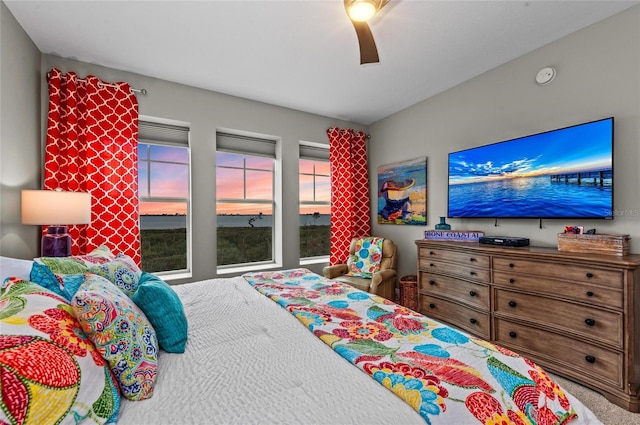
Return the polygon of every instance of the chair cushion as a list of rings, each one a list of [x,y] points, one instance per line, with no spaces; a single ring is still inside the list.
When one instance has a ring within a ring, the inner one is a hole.
[[[347,284],[363,291],[368,292],[371,284],[371,279],[363,278],[347,275],[343,275],[333,278],[332,280]]]
[[[385,238],[373,237],[366,237],[364,238],[360,238],[356,241],[353,254],[349,258],[347,263],[349,271],[347,274],[356,277],[371,278],[374,273],[380,271],[380,263],[382,256],[382,246]]]

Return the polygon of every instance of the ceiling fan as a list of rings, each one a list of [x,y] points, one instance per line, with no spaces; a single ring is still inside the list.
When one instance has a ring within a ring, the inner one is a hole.
[[[357,35],[360,51],[360,64],[375,63],[379,63],[379,58],[377,48],[371,31],[366,21],[371,18],[383,8],[390,0],[344,0],[344,5],[348,15],[353,24]]]

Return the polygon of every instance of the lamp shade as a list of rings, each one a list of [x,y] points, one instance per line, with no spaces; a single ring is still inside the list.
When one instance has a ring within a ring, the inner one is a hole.
[[[88,224],[91,220],[91,194],[82,192],[73,192],[54,190],[22,190],[22,223],[34,225],[53,225]]]

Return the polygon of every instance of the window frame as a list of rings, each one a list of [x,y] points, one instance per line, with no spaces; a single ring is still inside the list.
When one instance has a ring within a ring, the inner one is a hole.
[[[146,125],[154,128],[147,128],[152,134],[146,133],[142,139],[138,134],[138,150],[141,144],[148,145],[149,149],[146,160],[141,160],[138,152],[138,163],[145,161],[147,165],[147,188],[146,192],[149,196],[138,196],[138,202],[156,203],[165,202],[186,202],[186,269],[181,269],[152,272],[166,280],[172,280],[192,278],[192,259],[192,165],[190,136],[191,132],[190,125],[184,122],[145,116],[139,116],[139,124]],[[187,165],[187,198],[178,197],[154,196],[151,193],[151,163],[162,163]],[[186,149],[187,155],[186,163],[180,162],[151,160],[150,154],[151,146],[177,147]],[[177,134],[172,134],[172,129],[182,132],[186,132],[186,140]],[[137,183],[140,184],[140,176]],[[154,130],[158,130],[157,134]]]
[[[216,272],[220,275],[282,267],[282,238],[281,231],[282,227],[281,194],[281,174],[280,139],[272,136],[226,129],[217,129],[216,134],[216,159],[215,170],[217,179],[218,167],[239,169],[240,168],[221,166],[217,164],[217,154],[221,152],[258,158],[268,158],[273,161],[271,187],[272,200],[246,198],[246,170],[253,171],[252,167],[246,168],[246,160],[242,169],[245,178],[243,184],[243,199],[233,198],[219,198],[216,190],[215,198],[216,208],[216,250],[218,242],[217,204],[221,203],[242,204],[262,204],[271,206],[272,224],[272,251],[270,260],[222,265],[216,264]],[[258,168],[257,171],[265,171]]]
[[[300,141],[299,146],[299,151],[298,166],[300,167],[300,160],[309,160],[319,162],[325,162],[330,164],[329,155],[329,145],[307,141]],[[300,210],[303,206],[312,206],[314,205],[331,207],[331,185],[329,188],[329,201],[316,201],[316,176],[326,176],[315,172],[315,164],[313,174],[314,186],[313,190],[314,201],[304,201],[299,197],[299,216]],[[305,265],[329,262],[330,252],[325,255],[308,257],[299,257],[300,265]],[[299,183],[299,188],[301,183],[300,178],[301,175],[311,175],[311,174],[301,172],[299,167],[298,173]],[[329,184],[331,181],[331,172],[329,169]]]

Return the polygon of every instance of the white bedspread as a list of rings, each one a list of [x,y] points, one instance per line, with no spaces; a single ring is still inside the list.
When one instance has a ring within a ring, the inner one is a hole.
[[[189,339],[185,354],[160,353],[158,376],[153,398],[134,402],[123,399],[118,425],[202,424],[425,424],[424,420],[407,404],[366,374],[350,364],[307,330],[298,320],[276,304],[251,288],[242,277],[228,279],[214,279],[174,287],[184,304],[189,324]]]

